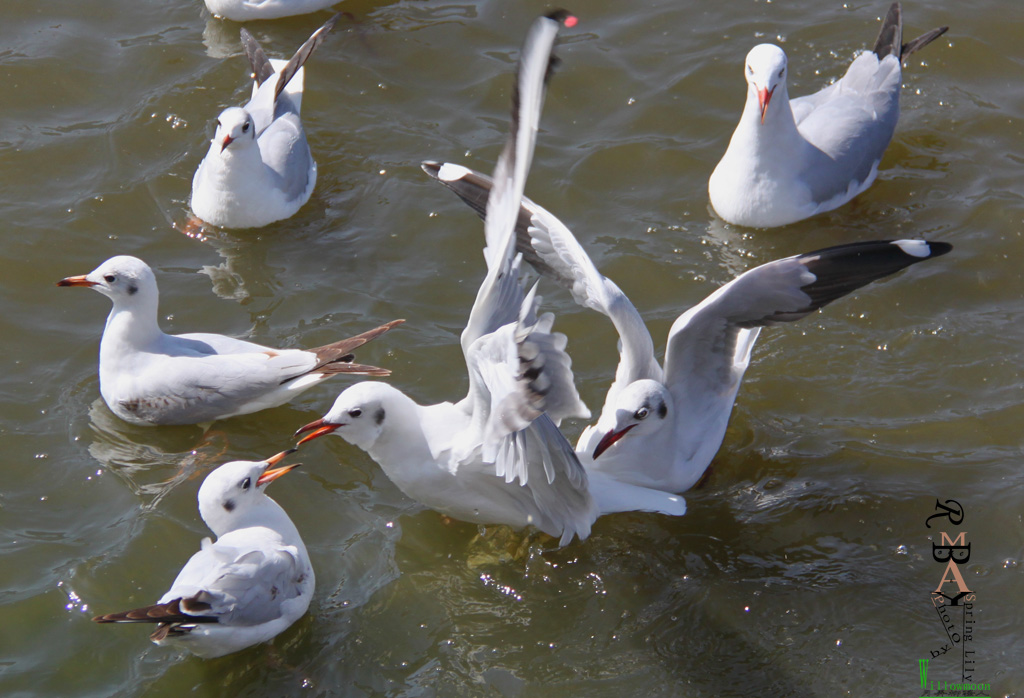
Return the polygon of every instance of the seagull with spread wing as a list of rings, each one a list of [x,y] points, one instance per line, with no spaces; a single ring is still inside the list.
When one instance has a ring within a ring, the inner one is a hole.
[[[680,493],[697,483],[721,446],[735,398],[750,360],[751,351],[762,327],[799,319],[869,283],[917,263],[950,252],[949,243],[908,240],[863,242],[837,246],[769,262],[739,276],[678,317],[669,332],[663,366],[656,359],[653,340],[635,306],[614,282],[601,274],[568,228],[558,218],[525,197],[516,222],[517,247],[539,272],[569,289],[578,304],[609,316],[619,334],[619,363],[597,423],[584,429],[575,448],[592,478],[600,474],[633,486]],[[425,162],[424,170],[458,195],[483,217],[491,214],[484,206],[493,185],[488,177],[459,165]]]
[[[461,340],[469,375],[469,394],[461,401],[422,406],[386,383],[361,383],[344,390],[324,417],[301,428],[296,434],[311,432],[300,443],[332,432],[366,451],[406,495],[453,518],[484,524],[531,525],[567,543],[575,537],[585,538],[598,514],[637,509],[675,514],[686,512],[683,498],[614,482],[602,476],[589,477],[556,425],[562,418],[590,416],[575,389],[564,335],[552,333],[552,315],[536,315],[535,288],[527,292],[520,278],[521,256],[515,254],[515,223],[532,154],[546,82],[551,72],[553,46],[560,26],[574,26],[575,18],[562,11],[537,19],[526,38],[519,63],[509,138],[494,170],[496,184],[484,205],[488,212],[485,225],[487,274],[478,293]]]

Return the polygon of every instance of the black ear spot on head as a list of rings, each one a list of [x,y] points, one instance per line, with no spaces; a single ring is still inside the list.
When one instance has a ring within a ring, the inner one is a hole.
[[[664,419],[667,414],[667,406],[664,401],[659,404],[657,412],[660,419]]]
[[[231,512],[235,509],[236,505],[233,499],[229,499],[224,502],[223,507],[227,512]]]
[[[134,295],[138,290],[138,286],[135,284],[131,284],[127,286],[127,291],[129,295]]]
[[[380,408],[374,415],[374,420],[377,426],[381,425],[385,418],[386,413],[384,409]]]

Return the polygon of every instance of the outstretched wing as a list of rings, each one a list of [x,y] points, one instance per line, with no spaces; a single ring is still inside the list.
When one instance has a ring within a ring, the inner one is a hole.
[[[515,222],[532,158],[544,95],[555,59],[552,54],[561,19],[541,17],[531,26],[522,49],[513,90],[513,104],[509,135],[495,169],[494,178],[498,185],[492,189],[486,205],[488,213],[485,220],[485,244],[484,253],[488,271],[478,293],[461,340],[464,353],[479,338],[517,319],[524,295],[517,268],[513,274]]]
[[[770,262],[748,271],[722,287],[678,318],[670,328],[665,363],[665,382],[674,399],[677,414],[688,416],[695,427],[724,413],[723,427],[750,358],[750,353],[761,326],[794,321],[867,284],[916,263],[945,254],[952,248],[947,243],[930,243],[920,240],[896,240],[847,244]],[[708,434],[697,429],[680,443],[710,441]],[[690,429],[681,417],[675,428],[687,433]]]
[[[622,387],[641,379],[662,380],[662,371],[655,358],[652,338],[635,306],[614,282],[602,275],[568,228],[557,217],[524,196],[516,223],[516,250],[540,273],[569,290],[578,304],[602,313],[611,319],[619,334],[620,357],[615,379],[607,395],[606,404],[611,404]],[[494,183],[487,176],[464,167],[447,163],[423,162],[422,169],[455,193],[481,216],[485,216],[484,203]]]
[[[535,287],[526,293],[520,278],[521,256],[515,253],[515,224],[532,155],[543,97],[553,60],[551,53],[564,12],[537,19],[527,36],[518,67],[509,137],[496,165],[495,186],[489,191],[485,224],[487,273],[461,338],[470,378],[470,392],[463,404],[471,415],[471,425],[457,437],[452,450],[452,468],[493,463],[494,473],[510,484],[517,480],[532,499],[540,529],[562,532],[563,545],[575,535],[586,536],[596,510],[588,490],[585,471],[553,420],[572,414],[590,416],[576,391],[563,336],[552,332],[552,315],[537,317]]]

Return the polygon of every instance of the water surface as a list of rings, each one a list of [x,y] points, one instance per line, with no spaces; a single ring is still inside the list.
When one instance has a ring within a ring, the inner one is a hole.
[[[309,445],[304,467],[269,491],[292,515],[312,554],[319,584],[309,614],[270,644],[210,662],[149,644],[144,628],[97,626],[90,616],[155,601],[206,533],[194,503],[201,477],[225,460],[266,457],[289,445],[291,431],[324,413],[345,380],[310,391],[291,405],[201,428],[143,429],[122,423],[99,400],[95,358],[108,302],[94,293],[52,286],[117,254],[139,255],[157,271],[165,331],[218,331],[277,346],[316,346],[402,316],[408,323],[360,351],[360,360],[390,367],[395,384],[423,402],[458,399],[467,387],[458,338],[483,273],[482,226],[473,214],[418,169],[421,159],[447,159],[489,171],[504,138],[513,64],[526,27],[549,6],[536,2],[345,2],[358,24],[342,22],[309,63],[303,115],[320,174],[313,198],[294,218],[258,231],[222,232],[200,242],[172,229],[186,218],[190,182],[221,108],[245,101],[247,69],[235,24],[210,19],[198,0],[9,1],[0,6],[0,205],[3,211],[0,328],[7,369],[0,378],[3,486],[0,490],[0,691],[3,695],[680,696],[918,695],[918,661],[946,642],[928,597],[941,575],[924,522],[938,498],[960,501],[972,550],[966,579],[976,593],[976,676],[1001,696],[1022,694],[1022,437],[1022,165],[1021,7],[1014,3],[906,3],[907,37],[946,23],[950,34],[914,57],[905,73],[901,123],[873,188],[842,209],[781,229],[761,232],[724,225],[709,210],[705,184],[738,118],[743,99],[742,57],[758,41],[779,41],[789,55],[791,95],[819,89],[875,38],[884,3],[593,1],[572,8],[582,20],[562,41],[527,194],[567,221],[600,268],[628,293],[649,323],[659,348],[674,317],[738,273],[778,257],[857,240],[916,237],[952,242],[954,253],[862,290],[799,323],[763,331],[721,451],[682,519],[628,513],[599,520],[589,540],[512,563],[473,566],[475,526],[445,520],[405,499],[365,454],[336,438]],[[567,336],[582,397],[597,411],[617,358],[611,324],[546,284],[544,304]],[[330,13],[248,25],[272,56],[288,56]],[[955,661],[932,659],[932,678],[958,679]],[[586,424],[565,424],[572,440]]]

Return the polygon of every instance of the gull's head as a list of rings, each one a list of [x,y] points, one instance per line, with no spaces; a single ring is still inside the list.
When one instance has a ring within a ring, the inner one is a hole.
[[[123,305],[155,302],[158,295],[156,280],[150,267],[140,259],[130,256],[117,256],[109,259],[87,275],[68,277],[57,282],[57,286],[82,286],[89,287],[107,296],[117,305]]]
[[[597,423],[596,429],[604,433],[592,455],[595,460],[603,453],[628,435],[631,443],[643,445],[642,437],[651,435],[670,423],[670,418],[673,407],[671,395],[663,384],[655,380],[643,379],[632,383],[622,390],[616,398],[611,412],[612,424]]]
[[[230,107],[221,112],[216,122],[216,129],[212,144],[222,153],[231,145],[236,148],[241,147],[246,147],[255,143],[256,137],[256,128],[252,117],[245,109],[237,107]]]
[[[198,497],[200,514],[211,530],[219,536],[242,526],[254,525],[250,517],[271,501],[263,492],[267,485],[298,466],[298,463],[274,467],[295,449],[289,449],[262,461],[233,461],[220,466],[208,475],[199,490]]]
[[[332,407],[323,418],[314,421],[300,428],[294,435],[309,433],[299,441],[300,445],[313,439],[332,433],[340,436],[350,443],[364,450],[372,448],[388,425],[389,413],[393,413],[394,395],[399,391],[385,383],[377,382],[362,382],[349,387],[340,394]]]
[[[777,88],[781,86],[779,100],[788,101],[788,95],[786,87],[787,73],[787,57],[781,48],[772,44],[761,44],[751,49],[746,58],[745,65],[745,77],[750,90],[756,95],[760,109],[761,123],[764,123],[767,110]]]

